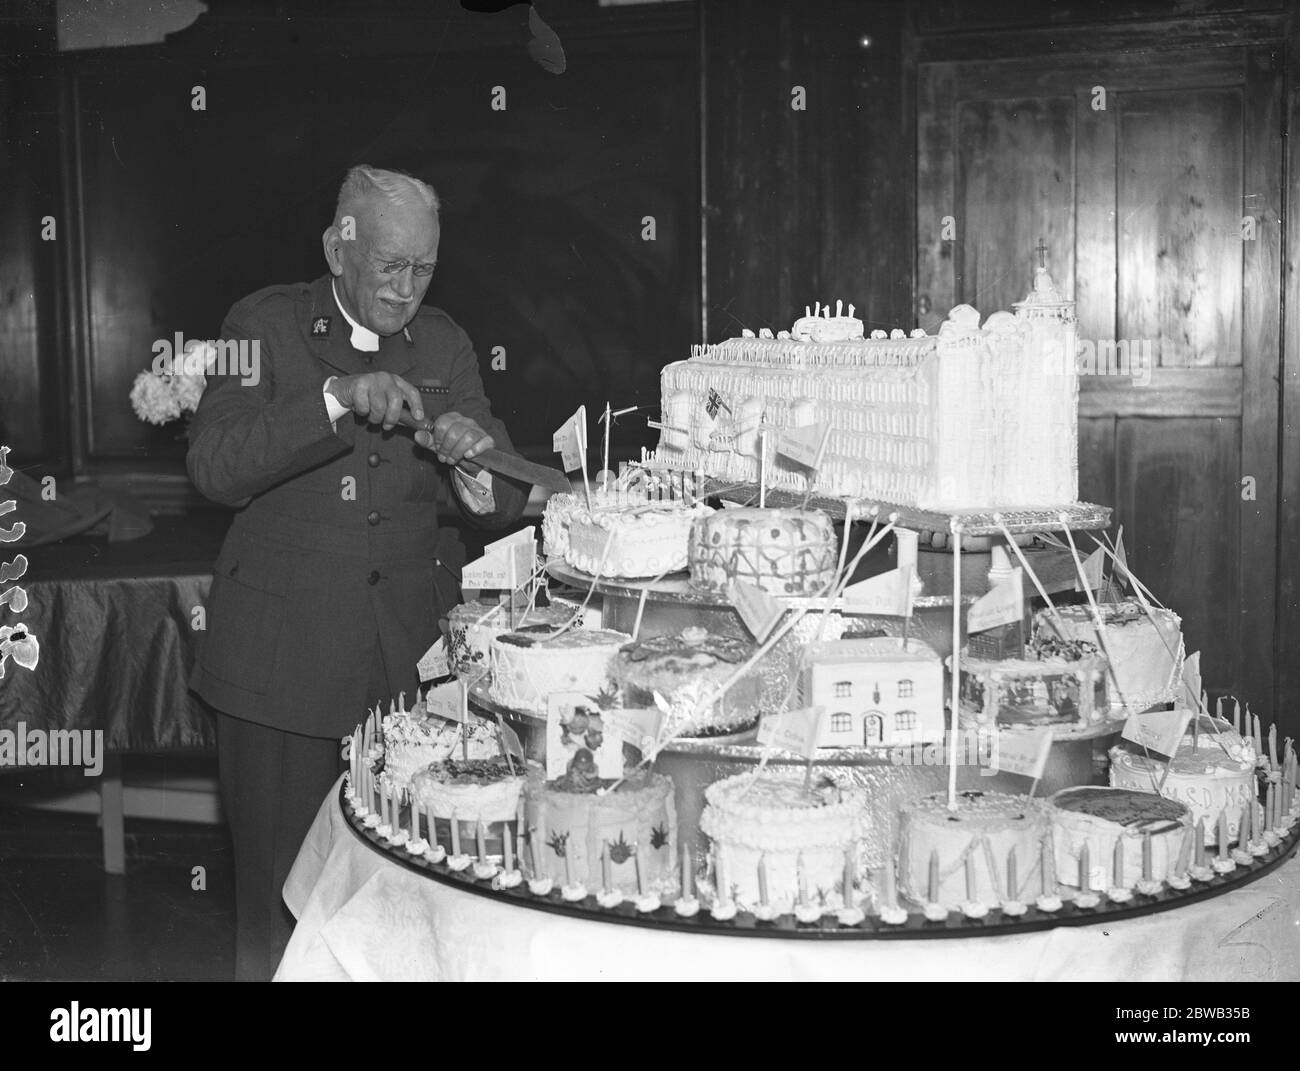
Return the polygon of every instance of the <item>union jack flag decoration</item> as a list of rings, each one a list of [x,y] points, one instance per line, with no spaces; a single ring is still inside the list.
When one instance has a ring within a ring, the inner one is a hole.
[[[730,408],[723,399],[716,389],[710,388],[708,392],[706,403],[706,410],[710,418],[716,419],[719,409],[725,409],[730,415],[732,412]]]

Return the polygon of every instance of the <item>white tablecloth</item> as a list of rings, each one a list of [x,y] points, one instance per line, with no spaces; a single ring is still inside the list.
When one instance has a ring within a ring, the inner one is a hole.
[[[1203,903],[1135,919],[1002,937],[937,940],[823,942],[700,935],[575,919],[503,903],[440,884],[383,857],[351,832],[338,804],[337,786],[322,806],[284,888],[285,900],[299,921],[276,976],[277,980],[1102,980],[1300,980],[1300,859],[1295,858],[1251,885]]]

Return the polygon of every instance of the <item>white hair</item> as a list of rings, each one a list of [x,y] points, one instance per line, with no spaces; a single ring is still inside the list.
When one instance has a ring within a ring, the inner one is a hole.
[[[440,204],[436,193],[430,185],[404,172],[380,169],[365,165],[358,165],[349,170],[339,191],[334,222],[338,226],[346,215],[356,216],[358,206],[362,201],[377,196],[396,206],[417,202],[428,208],[437,222]]]

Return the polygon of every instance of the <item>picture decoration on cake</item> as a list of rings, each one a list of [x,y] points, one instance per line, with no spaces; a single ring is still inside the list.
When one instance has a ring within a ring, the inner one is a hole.
[[[570,835],[568,831],[562,832],[554,831],[546,841],[547,846],[550,847],[556,856],[562,858],[566,857],[567,847],[567,843]]]
[[[546,767],[548,781],[567,777],[615,779],[623,774],[623,753],[621,736],[613,732],[606,732],[604,713],[612,708],[615,697],[608,689],[602,689],[596,696],[579,693],[549,693],[548,700]]]

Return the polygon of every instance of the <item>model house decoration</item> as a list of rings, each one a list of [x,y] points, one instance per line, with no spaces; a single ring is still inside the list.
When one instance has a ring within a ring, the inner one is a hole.
[[[892,746],[941,740],[944,730],[943,664],[934,649],[919,641],[887,636],[818,643],[810,646],[802,681],[804,706],[824,706],[826,711],[819,743],[820,747]]]

